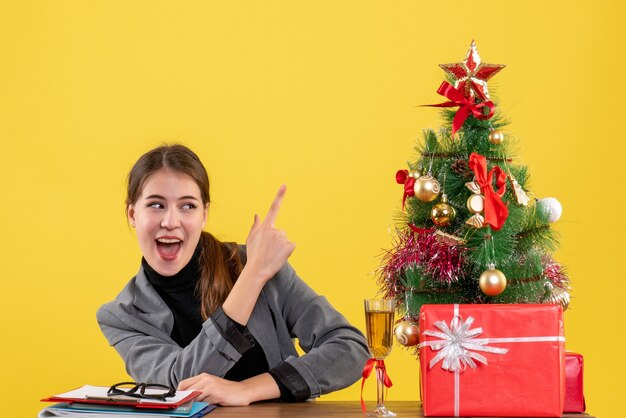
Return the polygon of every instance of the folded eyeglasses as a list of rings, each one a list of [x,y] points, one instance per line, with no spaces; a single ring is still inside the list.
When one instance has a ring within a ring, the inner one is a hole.
[[[161,400],[166,400],[166,398],[175,396],[176,392],[175,388],[165,385],[151,383],[131,382],[122,382],[112,385],[109,389],[107,393],[110,396],[125,396],[142,399]]]

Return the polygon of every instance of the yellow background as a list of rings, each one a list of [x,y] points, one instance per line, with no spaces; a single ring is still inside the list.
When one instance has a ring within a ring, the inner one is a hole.
[[[442,101],[435,91],[445,76],[437,64],[462,60],[473,37],[485,62],[508,64],[489,84],[500,100],[500,109],[512,122],[506,133],[521,138],[519,159],[530,167],[534,195],[558,197],[565,210],[556,227],[563,234],[557,258],[568,267],[574,286],[572,306],[566,313],[567,348],[585,354],[585,385],[589,411],[603,418],[626,417],[623,302],[625,298],[624,239],[624,22],[626,15],[622,1],[485,2],[365,1],[213,1],[187,2],[5,1],[0,1],[0,272],[3,294],[0,311],[2,405],[19,404],[20,416],[33,416],[43,405],[37,399],[87,383],[105,385],[125,379],[121,360],[101,335],[94,316],[99,305],[113,298],[139,267],[140,253],[133,234],[124,221],[124,176],[139,155],[164,141],[180,141],[195,149],[207,166],[214,187],[208,229],[224,240],[244,241],[255,212],[264,213],[280,183],[289,185],[279,224],[298,245],[291,259],[300,275],[363,330],[362,298],[376,296],[377,288],[371,273],[391,239],[388,232],[401,201],[401,187],[395,184],[394,172],[415,156],[413,148],[423,128],[441,126],[437,110],[414,106]],[[417,362],[409,352],[396,347],[387,364],[393,383],[390,400],[418,400]],[[322,399],[359,399],[358,385]],[[374,399],[374,382],[368,382],[367,399]]]

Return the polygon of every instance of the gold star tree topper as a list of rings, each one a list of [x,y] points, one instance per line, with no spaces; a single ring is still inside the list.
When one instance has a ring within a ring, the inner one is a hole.
[[[481,101],[490,100],[487,85],[488,80],[506,66],[504,65],[483,63],[478,53],[474,40],[472,40],[467,54],[464,61],[450,64],[440,64],[440,67],[448,74],[455,79],[455,88],[461,90],[467,98],[477,98]]]

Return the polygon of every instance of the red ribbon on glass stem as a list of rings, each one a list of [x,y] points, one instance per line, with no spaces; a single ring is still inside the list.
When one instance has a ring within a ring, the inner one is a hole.
[[[461,128],[467,118],[471,113],[476,119],[485,120],[490,119],[494,113],[494,105],[492,101],[487,101],[475,103],[473,98],[465,97],[462,91],[457,89],[449,83],[444,80],[436,92],[450,100],[443,103],[431,105],[423,105],[431,107],[451,107],[460,106],[455,114],[452,125],[452,136]],[[490,112],[486,115],[482,108],[487,108]]]
[[[402,203],[402,210],[404,210],[405,203],[407,196],[414,196],[414,190],[415,178],[409,176],[408,170],[398,170],[396,174],[396,183],[404,185],[404,191]]]
[[[485,222],[495,231],[500,230],[508,216],[508,208],[501,198],[504,194],[506,189],[506,175],[499,166],[495,166],[487,173],[487,165],[486,158],[482,155],[475,153],[471,153],[469,161],[469,166],[475,174],[475,180],[480,186],[485,200],[484,207]],[[492,181],[494,176],[496,177],[496,186],[497,190],[494,190]]]
[[[370,358],[366,363],[362,373],[361,398],[361,405],[363,413],[367,412],[365,403],[363,399],[363,392],[364,384],[366,380],[370,375],[375,366],[376,372],[381,375],[382,381],[385,387],[388,388],[392,386],[392,382],[386,372],[384,361],[383,359],[378,360],[374,358]]]

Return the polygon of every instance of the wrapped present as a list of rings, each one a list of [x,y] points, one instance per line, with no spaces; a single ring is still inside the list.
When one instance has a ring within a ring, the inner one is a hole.
[[[583,388],[583,355],[576,353],[566,352],[565,357],[565,399],[563,412],[570,413],[583,413],[586,409]]]
[[[562,417],[565,387],[564,368],[564,339],[562,307],[558,305],[507,305],[503,304],[443,305],[423,305],[420,311],[420,341],[419,348],[422,383],[422,400],[424,416],[497,416]]]

